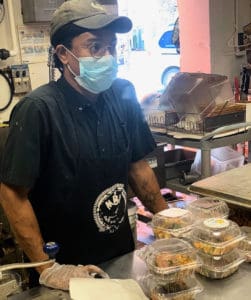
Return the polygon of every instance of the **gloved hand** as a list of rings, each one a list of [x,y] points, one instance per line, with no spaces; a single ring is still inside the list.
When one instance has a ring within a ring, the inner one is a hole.
[[[96,266],[92,265],[84,265],[86,266],[80,265],[77,266],[73,265],[61,265],[55,262],[54,265],[42,271],[41,275],[40,273],[39,283],[48,287],[64,290],[69,290],[69,284],[70,278],[94,278],[94,275],[98,275],[102,278],[109,278],[108,274],[101,269]]]

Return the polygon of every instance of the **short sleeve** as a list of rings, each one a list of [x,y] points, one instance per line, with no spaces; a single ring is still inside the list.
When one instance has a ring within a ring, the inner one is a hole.
[[[152,136],[152,134],[146,121],[140,106],[138,102],[136,105],[135,103],[134,120],[134,128],[132,131],[132,162],[138,161],[139,160],[143,158],[148,154],[153,151],[156,146],[156,144]]]
[[[11,114],[9,132],[3,152],[2,158],[1,175],[1,181],[4,183],[28,188],[32,188],[37,178],[39,177],[42,161],[46,159],[46,148],[48,132],[48,126],[46,126],[46,120],[39,104],[39,100],[25,98],[18,103],[14,108]]]
[[[156,146],[156,144],[154,140],[151,132],[147,123],[141,107],[137,99],[134,87],[129,81],[123,88],[123,91],[121,95],[124,102],[126,101],[127,109],[127,125],[130,136],[132,152],[131,158],[131,162],[135,162],[142,159],[148,154],[153,151]]]

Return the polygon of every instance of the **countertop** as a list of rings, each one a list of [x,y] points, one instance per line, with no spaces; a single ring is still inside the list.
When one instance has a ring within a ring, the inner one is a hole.
[[[197,295],[197,300],[235,300],[239,299],[244,300],[251,300],[251,263],[245,263],[240,266],[239,270],[227,278],[218,280],[209,279],[196,274],[196,277],[204,288],[203,292]],[[137,256],[135,252],[133,252],[99,265],[110,275],[111,278],[132,278],[138,280],[142,279],[146,271],[145,263],[139,258]],[[39,287],[15,296],[10,297],[7,299],[16,300],[28,300],[32,299],[41,300],[70,300],[68,294],[64,292],[50,290],[46,288]]]
[[[227,278],[214,280],[196,274],[196,277],[201,284],[205,288],[203,292],[197,295],[196,299],[201,300],[235,300],[239,299],[244,300],[251,300],[251,263],[245,263],[240,266],[239,270]],[[146,269],[145,263],[137,257],[135,253],[131,253],[124,256],[115,259],[105,263],[101,265],[111,277],[118,278],[132,278],[138,280],[144,276]]]
[[[198,281],[200,282],[204,289],[201,293],[197,295],[196,300],[251,300],[251,263],[243,262],[235,273],[228,277],[223,279],[210,279],[197,274],[195,275]],[[126,279],[131,278],[137,280],[140,284],[147,271],[145,263],[137,255],[136,251],[135,251],[98,265],[107,272],[111,278]],[[37,287],[15,296],[9,297],[8,300],[29,300],[33,299],[38,300],[71,300],[68,293],[43,287]],[[150,226],[143,222],[137,221],[138,242],[137,246],[140,247],[145,244],[149,244],[153,242],[154,238],[152,230]]]

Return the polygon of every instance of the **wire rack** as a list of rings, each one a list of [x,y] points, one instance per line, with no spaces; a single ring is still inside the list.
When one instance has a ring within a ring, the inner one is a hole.
[[[155,109],[150,111],[145,112],[146,120],[151,129],[156,131],[160,130],[161,132],[166,131],[170,131],[187,133],[192,134],[205,134],[214,130],[220,127],[237,123],[244,122],[245,120],[245,110],[241,109],[237,111],[228,112],[224,114],[209,115],[202,118],[201,114],[191,113],[179,113]]]

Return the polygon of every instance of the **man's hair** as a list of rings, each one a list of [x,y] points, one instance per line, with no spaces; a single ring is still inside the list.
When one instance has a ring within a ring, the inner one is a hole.
[[[72,46],[72,39],[87,31],[89,30],[85,29],[73,24],[74,23],[69,23],[62,27],[52,36],[51,41],[52,45],[55,49],[57,45],[61,44],[65,46],[67,49],[71,50]],[[53,56],[54,62],[54,67],[58,68],[61,73],[63,72],[63,65],[55,52]]]

